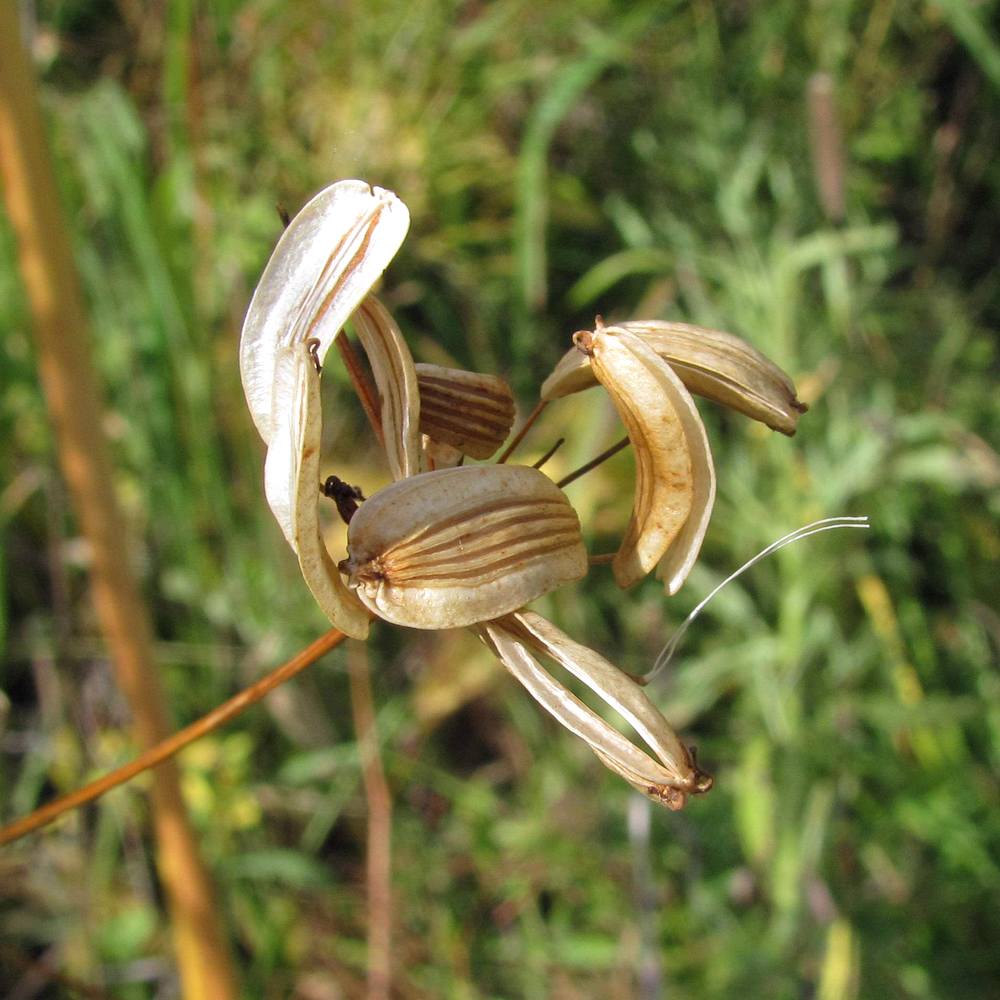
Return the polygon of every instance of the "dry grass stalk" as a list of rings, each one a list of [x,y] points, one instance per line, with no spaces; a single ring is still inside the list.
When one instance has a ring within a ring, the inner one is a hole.
[[[809,120],[809,135],[815,183],[824,214],[833,223],[842,221],[845,214],[844,155],[833,80],[828,73],[816,73],[809,79],[807,96]]]
[[[0,164],[7,207],[18,241],[22,273],[33,316],[41,379],[55,430],[61,464],[92,559],[91,573],[95,606],[122,689],[131,707],[137,740],[143,747],[155,744],[171,731],[153,662],[151,624],[121,547],[122,516],[112,489],[112,468],[100,427],[99,391],[90,360],[83,302],[46,142],[31,66],[19,41],[21,34],[16,5],[0,4]],[[223,1000],[237,995],[229,952],[221,929],[213,886],[199,855],[180,792],[176,765],[167,762],[154,771],[153,806],[158,868],[168,898],[179,967],[185,997]]]

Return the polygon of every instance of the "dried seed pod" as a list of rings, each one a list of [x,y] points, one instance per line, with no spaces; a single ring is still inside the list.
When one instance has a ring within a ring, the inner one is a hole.
[[[240,351],[240,365],[245,394],[255,423],[263,439],[269,445],[278,420],[277,414],[289,405],[289,387],[282,379],[277,360],[284,350],[315,339],[314,360],[320,365],[335,337],[398,250],[409,226],[408,209],[393,193],[357,180],[344,180],[327,187],[306,204],[285,229],[259,281],[244,321]]]
[[[501,616],[586,573],[587,559],[576,514],[563,493],[543,474],[531,468],[505,465],[454,468],[425,473],[388,486],[369,499],[353,517],[348,532],[348,559],[339,564],[361,601],[378,616],[395,623],[419,628],[436,629],[469,625]]]
[[[650,347],[673,368],[690,391],[725,405],[790,436],[795,433],[798,420],[808,407],[797,399],[794,384],[780,368],[744,340],[731,334],[688,324],[657,321],[635,321],[616,325],[615,329],[624,329],[641,336]],[[587,359],[571,349],[560,361],[542,386],[542,399],[550,400],[583,390],[597,384]]]
[[[484,460],[492,456],[510,433],[515,411],[513,395],[506,381],[496,376],[426,364],[416,364],[420,395],[420,430],[434,441],[448,445],[477,460]]]
[[[715,482],[710,450],[701,420],[691,397],[675,373],[640,337],[620,327],[599,327],[595,332],[581,331],[573,336],[578,349],[586,354],[595,377],[605,387],[626,427],[636,457],[636,490],[629,527],[611,566],[617,583],[624,588],[631,585],[648,573],[665,556],[663,573],[671,594],[679,588],[697,557],[714,503]]]
[[[421,472],[419,428],[421,405],[414,362],[397,324],[388,311],[374,295],[369,295],[353,315],[353,323],[372,370],[381,402],[380,420],[386,453],[393,479],[398,480]]]
[[[713,786],[711,777],[698,770],[690,751],[682,744],[670,725],[639,686],[599,654],[575,642],[541,616],[524,610],[480,626],[479,633],[508,669],[557,720],[585,741],[607,767],[627,780],[635,788],[657,802],[675,810],[683,807],[688,794],[706,792]],[[655,758],[625,737],[540,666],[530,649],[550,657],[577,676],[630,723],[654,753]]]
[[[320,442],[322,429],[319,378],[306,343],[284,351],[277,360],[280,375],[290,394],[290,403],[277,413],[265,464],[265,491],[269,505],[298,559],[303,577],[321,608],[334,625],[353,638],[365,638],[369,629],[368,612],[343,582],[325,546],[319,522]]]

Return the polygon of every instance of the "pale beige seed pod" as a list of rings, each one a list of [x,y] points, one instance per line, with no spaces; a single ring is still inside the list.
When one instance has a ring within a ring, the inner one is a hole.
[[[674,810],[682,808],[689,794],[707,792],[712,786],[712,778],[697,768],[692,754],[640,686],[603,657],[569,638],[551,623],[533,612],[522,610],[480,626],[480,635],[535,699],[563,725],[587,743],[605,765],[651,799]],[[555,661],[583,681],[633,727],[652,753],[645,751],[612,726],[551,675],[535,660],[535,651]]]
[[[462,464],[465,457],[461,451],[447,444],[434,440],[425,434],[421,434],[421,448],[423,456],[423,463],[426,470],[430,471],[451,468]]]
[[[573,341],[585,356],[596,380],[606,389],[624,424],[635,453],[636,483],[632,514],[625,536],[611,564],[616,581],[622,588],[632,585],[661,563],[661,576],[671,594],[679,589],[698,555],[711,514],[715,495],[714,469],[704,427],[692,399],[676,374],[639,336],[620,327],[599,327],[594,332],[579,331]]]
[[[297,556],[305,582],[331,623],[353,638],[365,639],[369,628],[369,613],[344,583],[325,546],[319,516],[320,449],[322,426],[319,376],[307,345],[299,344],[284,351],[277,360],[277,367],[288,394],[286,405],[275,413],[270,446],[265,460],[265,491],[268,502],[289,543]]]
[[[422,363],[416,365],[420,397],[420,431],[433,441],[450,446],[476,460],[489,459],[509,435],[515,413],[514,399],[509,385],[501,377]]]
[[[638,335],[673,368],[690,391],[735,410],[789,436],[795,433],[799,417],[809,408],[797,399],[795,387],[788,375],[764,355],[744,340],[734,335],[689,324],[658,321],[633,321],[619,324],[610,329],[623,329]],[[550,400],[583,390],[597,384],[587,360],[571,349],[559,362],[542,386],[542,399]]]
[[[468,466],[429,472],[387,486],[365,502],[351,520],[348,531],[348,558],[339,565],[359,598],[375,615],[397,624],[426,629],[460,627],[499,617],[586,573],[588,563],[577,516],[563,493],[544,474],[527,466]]]
[[[343,180],[329,186],[312,198],[285,228],[259,280],[245,318],[240,344],[240,367],[245,395],[256,426],[265,443],[270,444],[280,410],[288,405],[289,387],[284,381],[278,361],[284,353],[309,340],[316,363],[321,364],[333,340],[396,253],[409,227],[409,214],[405,205],[391,192],[357,180]]]
[[[408,347],[393,317],[374,295],[368,295],[353,315],[352,322],[373,373],[380,401],[380,422],[387,460],[394,480],[406,478],[421,472],[420,422],[420,397],[415,366]]]

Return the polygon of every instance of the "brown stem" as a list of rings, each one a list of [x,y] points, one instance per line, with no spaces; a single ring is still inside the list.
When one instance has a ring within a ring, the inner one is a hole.
[[[384,433],[381,425],[380,410],[377,394],[368,377],[361,362],[348,337],[346,330],[341,330],[335,341],[350,378],[380,445],[384,448]]]
[[[391,876],[391,838],[392,804],[391,795],[385,776],[379,749],[366,646],[358,641],[349,645],[348,659],[352,712],[359,748],[368,813],[367,861],[368,925],[368,1000],[388,1000],[391,993],[391,941],[392,919]]]
[[[809,137],[815,186],[825,215],[832,222],[837,223],[843,220],[845,211],[844,160],[840,127],[832,77],[826,73],[816,73],[808,80],[807,97],[809,125]]]
[[[130,762],[87,785],[54,801],[24,817],[0,828],[0,846],[11,842],[51,822],[64,813],[90,802],[148,769],[161,765],[187,746],[231,720],[341,643],[346,635],[332,628],[291,659],[249,687],[240,692],[195,722],[148,749]]]
[[[511,442],[502,454],[497,460],[497,464],[504,464],[521,442],[531,427],[541,414],[547,405],[547,400],[541,400],[531,412]]]
[[[565,438],[561,437],[554,443],[546,453],[533,464],[533,468],[540,469],[548,462],[555,453],[565,442]]]
[[[611,563],[614,559],[617,553],[603,553],[599,554],[589,555],[588,562],[590,566],[601,565]]]
[[[170,732],[152,650],[152,626],[121,544],[124,520],[112,488],[112,467],[102,433],[99,386],[91,364],[84,304],[46,140],[32,68],[20,43],[19,4],[0,2],[0,171],[8,213],[17,239],[21,271],[32,314],[40,376],[55,433],[59,457],[84,537],[90,545],[92,593],[98,620],[114,664],[118,681],[130,705],[139,746],[152,746]],[[228,1000],[238,993],[212,882],[204,866],[183,804],[176,767],[170,762],[155,771],[152,794],[158,868],[167,899],[184,996]]]
[[[556,484],[559,488],[563,488],[598,466],[622,450],[630,443],[629,438],[625,437],[587,463],[565,477]]]

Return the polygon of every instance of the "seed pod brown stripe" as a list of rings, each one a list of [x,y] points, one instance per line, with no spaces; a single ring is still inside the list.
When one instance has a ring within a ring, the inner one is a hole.
[[[422,392],[463,397],[475,396],[487,404],[491,404],[504,410],[513,409],[512,399],[508,392],[491,389],[484,385],[476,385],[460,383],[443,377],[422,373],[418,365],[418,379]]]
[[[393,318],[377,299],[370,295],[361,304],[354,314],[353,326],[368,357],[381,400],[381,425],[388,459],[394,479],[403,479],[419,471],[418,420],[418,390],[412,359]]]
[[[474,512],[477,519],[493,517],[498,514],[520,510],[524,511],[531,515],[537,515],[540,509],[550,508],[556,511],[565,511],[568,505],[557,500],[523,500],[519,498],[504,498],[478,506]],[[425,542],[447,534],[453,528],[467,524],[470,520],[470,512],[464,511],[425,527],[405,540],[406,545],[419,541]]]
[[[490,442],[495,441],[499,444],[507,435],[510,424],[491,422],[471,415],[461,414],[462,420],[456,419],[459,415],[453,410],[443,411],[426,407],[422,398],[420,417],[420,431],[438,440],[446,430],[463,438],[475,438]]]
[[[477,459],[484,459],[493,454],[509,433],[515,411],[512,393],[504,381],[494,376],[431,365],[417,365],[421,404],[420,430],[432,440],[449,445]]]
[[[317,325],[321,322],[329,307],[345,283],[367,253],[370,242],[382,211],[382,205],[378,204],[375,208],[368,220],[351,229],[332,252],[315,287],[307,298],[310,298],[316,287],[320,287],[329,269],[333,266],[345,246],[363,226],[364,232],[361,244],[339,278],[325,296],[318,309],[308,312],[313,317],[302,337],[303,340],[309,337]]]
[[[525,553],[519,550],[480,569],[454,570],[438,574],[422,574],[415,578],[423,586],[439,581],[448,586],[453,585],[455,581],[463,581],[478,580],[484,583],[501,577],[511,569],[517,568],[523,571],[527,564],[538,561],[546,557],[578,543],[579,535],[575,533],[568,533],[544,545],[535,546],[530,555],[526,558]],[[394,576],[390,576],[387,581],[391,586],[406,585]]]
[[[421,401],[422,415],[443,423],[457,422],[460,427],[468,421],[504,428],[510,426],[513,420],[513,410],[506,413],[473,405],[469,405],[467,401],[458,398],[446,399],[431,397],[421,393]]]
[[[546,505],[538,502],[528,516],[522,513],[498,518],[500,512],[477,517],[475,526],[462,530],[465,526],[461,524],[455,526],[458,530],[449,530],[443,541],[426,544],[430,536],[402,540],[399,544],[389,549],[385,555],[392,556],[407,550],[418,549],[422,557],[435,556],[442,552],[453,554],[457,545],[469,543],[486,534],[497,532],[536,520],[557,520],[561,517],[574,524],[579,524],[575,513],[558,504]]]
[[[484,557],[491,557],[497,551],[512,551],[530,546],[531,542],[554,536],[559,532],[567,533],[576,539],[578,530],[578,521],[573,517],[560,519],[548,518],[546,523],[529,532],[523,531],[511,537],[503,538],[489,545],[466,552],[451,544],[444,553],[438,553],[438,558],[426,558],[427,554],[424,550],[402,547],[386,554],[380,561],[386,576],[394,581],[409,571],[422,572],[426,570],[454,564],[459,560],[465,565],[473,564]],[[482,537],[487,537],[502,529],[495,527],[488,531],[462,536],[461,543],[471,548]],[[511,525],[521,524],[528,525],[529,521],[523,519]]]
[[[505,409],[484,405],[478,401],[468,399],[458,394],[444,394],[433,392],[429,393],[421,386],[421,405],[423,409],[436,411],[446,418],[460,415],[464,418],[473,417],[496,423],[500,425],[509,424],[514,412],[512,407]]]

